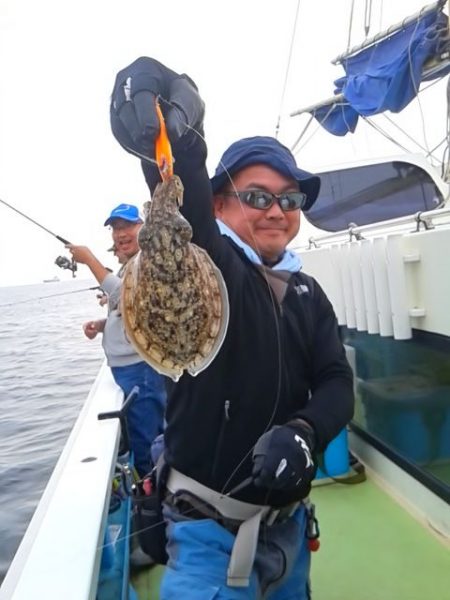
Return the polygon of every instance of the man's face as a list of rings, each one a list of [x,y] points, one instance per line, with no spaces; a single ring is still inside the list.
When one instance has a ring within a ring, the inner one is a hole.
[[[277,262],[289,243],[298,232],[300,223],[300,209],[284,212],[276,201],[267,209],[263,210],[253,208],[241,202],[237,196],[229,195],[224,196],[219,193],[215,197],[215,215],[228,226],[246,243],[251,247],[264,259],[271,264]],[[259,190],[279,195],[284,192],[300,191],[297,182],[281,174],[277,171],[265,165],[250,165],[233,175],[234,188],[230,183],[222,191],[230,192],[234,191]]]
[[[143,223],[135,223],[119,218],[114,218],[110,224],[112,231],[112,237],[116,251],[115,253],[119,259],[120,263],[125,262],[133,256],[139,251],[138,238],[138,233]],[[126,260],[121,260],[123,256]]]

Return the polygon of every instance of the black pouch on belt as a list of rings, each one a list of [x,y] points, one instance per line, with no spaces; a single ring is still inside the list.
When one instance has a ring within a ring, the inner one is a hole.
[[[143,551],[153,559],[157,564],[166,564],[168,559],[166,548],[167,539],[166,536],[166,526],[163,518],[162,509],[162,500],[164,496],[165,484],[165,476],[167,469],[167,465],[163,462],[158,462],[158,465],[153,469],[151,473],[136,483],[133,490],[132,504],[133,508],[133,531],[137,534],[140,545]]]

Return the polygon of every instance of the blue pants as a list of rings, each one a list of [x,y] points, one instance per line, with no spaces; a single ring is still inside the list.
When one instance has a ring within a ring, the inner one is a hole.
[[[144,476],[151,468],[150,448],[153,441],[164,429],[164,415],[166,400],[165,382],[163,377],[144,361],[131,365],[120,367],[110,367],[116,384],[123,390],[126,398],[136,384],[139,388],[139,395],[132,403],[128,411],[128,426],[131,449],[133,453],[135,466],[140,476]]]
[[[289,520],[269,526],[261,526],[254,566],[249,587],[231,587],[227,585],[227,570],[235,536],[212,519],[190,520],[164,505],[164,515],[168,523],[167,531],[169,560],[162,580],[160,596],[161,600],[248,600],[266,599],[271,600],[310,600],[309,583],[310,555],[305,534],[306,522],[306,511],[302,505]]]

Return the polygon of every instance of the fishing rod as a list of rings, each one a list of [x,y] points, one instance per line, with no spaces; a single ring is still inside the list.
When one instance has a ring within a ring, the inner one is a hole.
[[[4,304],[0,304],[0,308],[12,306],[15,306],[19,304],[42,300],[42,299],[46,299],[55,297],[89,291],[97,290],[101,289],[100,286],[94,286],[86,288],[75,290],[42,296],[34,298],[30,298],[23,300],[21,300]]]
[[[23,217],[39,227],[66,245],[71,243],[59,235],[58,235],[53,232],[44,226],[25,214],[7,202],[0,198],[0,202],[2,203]]]
[[[0,202],[29,221],[37,226],[57,239],[65,245],[71,244],[70,242],[61,236],[55,233],[32,218],[21,211],[4,200],[0,198]],[[55,261],[55,264],[61,268],[68,269],[72,271],[72,277],[74,277],[77,269],[77,263],[73,259],[71,260],[64,256],[58,256]]]

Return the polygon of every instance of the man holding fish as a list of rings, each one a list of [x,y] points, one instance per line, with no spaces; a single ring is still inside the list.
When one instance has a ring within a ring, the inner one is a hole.
[[[154,151],[161,127],[156,101],[161,107],[175,160],[174,170],[184,186],[181,213],[192,226],[192,243],[205,250],[220,271],[227,289],[222,299],[228,324],[219,349],[206,367],[194,375],[188,369],[169,390],[166,420],[164,459],[168,467],[163,507],[167,526],[168,561],[161,589],[161,598],[188,598],[306,600],[311,596],[309,583],[311,516],[306,500],[316,471],[316,457],[350,420],[353,409],[353,381],[331,305],[318,283],[301,271],[301,259],[286,247],[298,232],[302,210],[307,211],[318,197],[320,178],[298,168],[290,151],[275,139],[261,136],[239,140],[226,150],[211,180],[205,165],[207,150],[203,135],[204,105],[193,81],[144,56],[118,73],[112,94],[111,122],[114,135],[125,149],[141,158],[145,178],[152,192],[161,197],[161,163]]]

